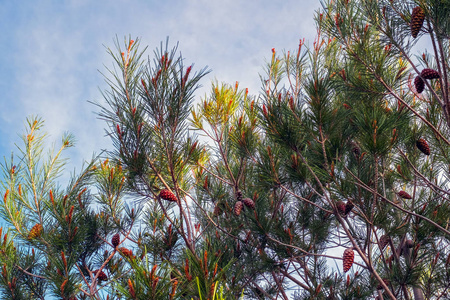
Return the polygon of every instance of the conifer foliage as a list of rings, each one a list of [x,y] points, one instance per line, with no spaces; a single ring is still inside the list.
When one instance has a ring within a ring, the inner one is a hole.
[[[7,225],[0,232],[0,293],[7,299],[44,299],[51,296],[61,299],[323,299],[446,299],[450,289],[449,217],[450,115],[448,68],[449,6],[445,1],[408,1],[334,0],[325,3],[316,16],[318,35],[309,48],[302,39],[297,50],[280,53],[273,49],[261,76],[262,92],[256,96],[236,84],[213,82],[209,93],[196,99],[199,82],[209,71],[186,64],[177,47],[170,48],[168,40],[147,57],[138,40],[116,41],[116,50],[108,50],[115,65],[104,74],[108,84],[102,101],[96,103],[114,145],[102,158],[96,157],[63,189],[56,181],[63,169],[62,151],[74,144],[71,135],[63,136],[60,149],[47,158],[42,154],[45,143],[41,119],[30,117],[20,153],[3,164],[1,215]],[[411,54],[417,41],[425,37],[431,39],[430,50],[416,56]]]

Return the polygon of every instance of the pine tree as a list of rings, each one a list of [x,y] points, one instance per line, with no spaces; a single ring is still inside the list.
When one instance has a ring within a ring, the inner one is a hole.
[[[91,205],[95,200],[88,190],[91,186],[91,179],[96,176],[96,169],[93,163],[88,164],[79,175],[73,177],[66,188],[62,190],[57,181],[63,170],[65,160],[61,158],[63,150],[73,146],[73,138],[70,134],[63,136],[60,149],[56,152],[52,151],[47,158],[43,154],[46,138],[42,131],[43,121],[38,118],[29,118],[27,131],[23,138],[23,145],[19,154],[3,164],[3,175],[2,186],[5,191],[0,211],[2,218],[10,226],[2,238],[3,242],[0,247],[1,285],[2,299],[43,299],[51,295],[61,299],[73,299],[82,289],[85,295],[95,296],[100,289],[98,278],[105,279],[100,252],[103,243],[101,237],[105,235],[105,219],[96,214]]]
[[[46,160],[42,155],[44,136],[38,133],[43,123],[38,119],[30,119],[21,154],[2,165],[4,198],[0,211],[9,228],[0,233],[0,287],[4,297],[14,299],[43,299],[50,295],[63,299],[222,299],[369,299],[445,299],[450,288],[449,217],[448,185],[450,117],[448,87],[449,4],[437,1],[405,1],[339,0],[325,3],[316,16],[318,34],[311,48],[301,40],[298,49],[280,54],[274,49],[261,77],[263,92],[256,96],[238,85],[214,82],[208,94],[194,101],[199,82],[209,70],[187,65],[176,47],[170,49],[168,41],[155,50],[152,58],[145,58],[138,40],[125,39],[124,43],[116,42],[117,51],[109,50],[115,65],[105,75],[108,87],[103,94],[105,101],[97,103],[113,143],[105,158],[95,158],[63,190],[57,182],[63,166],[61,151],[73,144],[71,135],[63,137],[61,149]],[[417,41],[429,38],[431,51],[417,57],[411,54]]]
[[[339,95],[334,101],[345,101],[351,108],[348,112],[348,119],[355,133],[349,136],[352,141],[358,144],[365,155],[363,159],[356,161],[349,159],[343,147],[335,156],[338,160],[335,164],[338,168],[330,191],[355,202],[356,210],[350,221],[338,219],[343,235],[357,251],[364,268],[363,274],[372,285],[379,284],[378,293],[386,299],[431,299],[444,297],[450,276],[446,262],[449,242],[448,217],[444,217],[450,207],[446,199],[448,164],[447,136],[449,131],[447,73],[448,57],[444,54],[448,48],[448,11],[450,7],[447,3],[430,1],[420,2],[420,6],[411,1],[336,1],[326,3],[326,9],[316,18],[325,38],[330,40],[329,46],[331,55],[337,63],[326,68],[337,74],[343,69],[346,75],[334,77],[335,90]],[[413,47],[419,39],[429,39],[433,55],[425,54],[416,57],[412,55]],[[414,78],[422,78],[421,87]],[[386,241],[390,247],[385,248]]]

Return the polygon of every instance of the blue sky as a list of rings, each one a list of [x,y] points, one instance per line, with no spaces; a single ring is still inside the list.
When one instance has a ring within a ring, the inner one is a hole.
[[[196,98],[204,96],[213,80],[229,83],[239,81],[242,88],[248,87],[250,94],[260,93],[259,75],[266,60],[271,57],[271,49],[284,50],[297,50],[299,40],[305,38],[311,45],[315,35],[314,11],[320,7],[319,1],[294,0],[276,1],[203,0],[181,1],[155,1],[95,0],[13,1],[3,0],[0,9],[0,26],[2,30],[0,48],[0,123],[0,157],[9,158],[11,151],[15,151],[14,143],[20,143],[19,135],[23,133],[26,118],[31,115],[39,115],[44,119],[51,142],[58,142],[65,131],[73,133],[77,140],[76,147],[66,154],[71,160],[69,167],[79,170],[83,161],[91,158],[93,153],[110,147],[110,142],[104,133],[105,123],[96,117],[97,108],[87,101],[102,102],[101,91],[107,88],[100,71],[105,71],[105,66],[112,67],[112,61],[104,46],[114,48],[114,40],[117,35],[121,41],[128,36],[141,38],[141,46],[149,45],[148,55],[169,35],[171,45],[178,43],[187,64],[194,63],[196,71],[207,65],[213,71],[200,83],[205,87],[197,93]]]

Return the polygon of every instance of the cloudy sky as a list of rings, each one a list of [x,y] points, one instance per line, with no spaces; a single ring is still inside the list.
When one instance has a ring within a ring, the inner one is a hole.
[[[80,169],[82,162],[103,149],[110,147],[110,142],[104,133],[105,123],[96,117],[97,108],[87,101],[102,102],[101,90],[108,89],[99,71],[105,71],[105,66],[112,67],[112,59],[106,52],[106,47],[114,48],[114,40],[116,36],[121,40],[128,36],[140,38],[142,47],[148,45],[148,55],[169,35],[171,45],[178,43],[187,64],[194,63],[196,70],[208,65],[212,72],[201,82],[204,87],[196,96],[200,98],[207,92],[213,80],[229,83],[239,81],[241,87],[248,87],[251,94],[259,94],[259,75],[266,60],[271,57],[271,49],[284,50],[296,50],[299,40],[304,38],[312,44],[315,34],[314,13],[320,6],[319,1],[295,0],[274,1],[204,0],[145,0],[128,1],[124,0],[72,0],[14,1],[4,0],[0,8],[1,48],[0,63],[0,83],[1,87],[0,108],[0,156],[9,158],[12,150],[17,152],[14,145],[21,142],[19,136],[23,133],[26,117],[36,114],[45,120],[45,129],[50,135],[49,142],[59,141],[61,134],[68,131],[74,134],[77,140],[76,146],[65,155],[72,160],[68,167]]]

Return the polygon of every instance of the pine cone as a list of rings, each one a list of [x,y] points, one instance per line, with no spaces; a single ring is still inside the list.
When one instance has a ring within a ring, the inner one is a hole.
[[[435,79],[440,78],[440,74],[435,70],[427,68],[428,69],[423,69],[421,72],[421,77],[428,80],[433,79]]]
[[[411,29],[411,33],[414,39],[415,38],[416,38],[418,34],[419,33],[424,21],[425,15],[424,10],[420,7],[418,6],[414,8],[411,15],[411,20],[410,25]]]
[[[162,189],[164,190],[161,190],[159,195],[161,199],[167,200],[173,202],[177,202],[177,198],[176,197],[172,192],[167,189]]]
[[[403,191],[400,191],[398,194],[401,198],[406,199],[412,199],[411,194],[410,196],[407,192]]]
[[[351,142],[351,150],[355,156],[358,160],[360,159],[361,151],[360,147],[359,146],[356,142]]]
[[[223,211],[220,206],[219,203],[217,203],[214,208],[213,216],[214,214],[214,216],[218,216],[222,214],[223,212]]]
[[[242,201],[246,207],[251,208],[249,209],[253,209],[255,208],[255,204],[253,200],[250,198],[244,198]]]
[[[344,202],[342,201],[337,201],[336,203],[336,207],[338,211],[341,216],[345,216],[346,215],[345,210],[346,212],[346,206]]]
[[[353,202],[349,200],[345,205],[345,215],[348,215],[354,207],[354,206]]]
[[[234,213],[237,217],[238,216],[240,215],[244,205],[241,201],[237,201],[234,207]]]
[[[390,241],[390,237],[387,235],[382,235],[380,238],[379,243],[380,249],[383,250],[384,250],[384,249],[389,242]]]
[[[238,201],[242,201],[243,196],[241,191],[239,189],[236,193],[236,200]]]
[[[112,237],[111,242],[111,243],[114,247],[115,248],[119,245],[120,241],[120,235],[121,234],[117,233]]]
[[[414,245],[414,241],[410,239],[409,239],[405,241],[405,246],[408,248],[412,248]]]
[[[31,229],[28,235],[28,239],[33,239],[39,237],[42,233],[43,227],[40,223],[36,223]]]
[[[102,271],[101,270],[100,273],[98,275],[98,280],[102,281],[106,281],[108,278],[106,274]],[[92,272],[95,274],[93,275],[97,275],[97,274],[99,271],[100,270],[96,270]]]
[[[419,150],[426,155],[430,155],[430,149],[428,144],[423,138],[419,138],[421,139],[417,140],[416,145]]]
[[[349,271],[349,270],[353,264],[354,260],[354,252],[352,248],[349,248],[345,250],[343,254],[343,271],[345,272]]]
[[[421,77],[420,76],[416,76],[416,79],[415,77],[414,81],[415,88],[418,94],[422,93],[425,87],[425,83]]]

